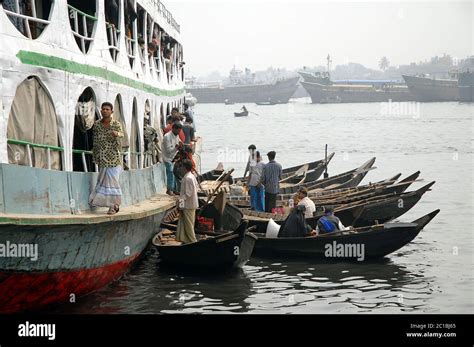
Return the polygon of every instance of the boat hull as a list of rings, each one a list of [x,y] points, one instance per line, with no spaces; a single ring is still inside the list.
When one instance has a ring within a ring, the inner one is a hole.
[[[186,88],[186,91],[191,93],[196,98],[199,103],[237,103],[250,102],[254,103],[261,102],[271,102],[277,104],[282,104],[287,103],[297,89],[297,84],[299,77],[288,79],[272,84],[234,86],[222,88]]]
[[[53,303],[70,302],[74,298],[88,294],[97,290],[111,282],[120,278],[140,256],[149,243],[164,215],[164,211],[144,218],[117,222],[107,222],[94,224],[29,226],[7,225],[0,226],[0,243],[33,244],[38,246],[38,256],[36,261],[25,258],[0,258],[0,312],[9,313],[40,308]]]
[[[411,93],[415,98],[416,101],[425,102],[434,102],[457,101],[459,100],[459,95],[458,80],[437,80],[429,78],[403,75],[403,77]]]
[[[474,100],[474,72],[465,72],[459,74],[458,86],[459,88],[459,101],[464,102],[473,102]]]
[[[255,244],[257,238],[252,234],[247,232],[241,233],[229,233],[206,240],[180,246],[159,246],[155,245],[164,264],[171,266],[182,268],[198,270],[223,271],[243,267],[249,260],[254,248]]]
[[[254,256],[270,257],[303,257],[307,259],[336,261],[347,260],[357,260],[361,261],[369,259],[383,257],[401,248],[414,239],[421,230],[415,225],[411,225],[403,226],[405,223],[397,227],[395,223],[393,228],[336,236],[313,237],[303,238],[258,238],[254,251]],[[328,256],[327,249],[335,244],[344,248],[356,245],[363,245],[363,259],[353,256],[349,256],[347,253],[340,256]]]
[[[357,86],[343,85],[327,85],[316,83],[301,82],[301,83],[311,97],[312,103],[350,103],[373,102],[387,102],[390,100],[394,102],[409,101],[414,101],[414,96],[410,94],[408,89],[403,87],[394,87],[381,90],[377,90],[373,88],[362,88]]]

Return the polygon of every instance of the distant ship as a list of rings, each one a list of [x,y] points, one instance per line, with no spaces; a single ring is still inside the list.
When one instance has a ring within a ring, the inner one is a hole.
[[[471,72],[467,71],[469,72],[464,72],[459,74],[458,77],[459,99],[459,101],[464,102],[473,102],[474,100],[474,72]]]
[[[195,97],[199,103],[221,103],[230,104],[246,102],[260,103],[279,104],[287,103],[296,91],[299,77],[286,77],[281,74],[280,70],[260,73],[252,73],[250,69],[246,68],[245,72],[234,66],[230,71],[227,84],[223,84],[222,81],[202,83],[197,84],[195,78],[189,78],[186,82],[186,91],[191,93]]]
[[[457,75],[451,72],[449,79],[437,79],[430,77],[411,76],[403,75],[403,77],[410,91],[414,96],[416,101],[425,102],[434,102],[455,101],[459,101],[459,92]]]
[[[300,71],[298,72],[304,80],[301,84],[306,90],[310,96],[313,103],[352,103],[371,102],[398,101],[411,101],[415,98],[410,94],[408,89],[401,81],[393,80],[331,80],[330,75],[330,56],[327,56],[327,72],[317,72],[313,73],[306,71]]]
[[[274,83],[260,84],[233,85],[221,87],[220,86],[212,87],[187,87],[186,91],[191,93],[196,98],[198,103],[234,103],[251,102],[255,103],[260,102],[269,102],[277,104],[283,104],[288,102],[296,90],[299,77],[292,78],[281,80]]]

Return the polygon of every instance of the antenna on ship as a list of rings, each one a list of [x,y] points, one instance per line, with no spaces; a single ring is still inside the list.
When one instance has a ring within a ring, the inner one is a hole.
[[[328,77],[330,80],[330,69],[332,61],[329,54],[328,53],[327,60],[327,71]]]

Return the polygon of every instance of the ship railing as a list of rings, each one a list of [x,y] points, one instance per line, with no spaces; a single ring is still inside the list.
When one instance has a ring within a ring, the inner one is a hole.
[[[52,163],[51,152],[65,152],[63,147],[41,144],[34,143],[27,141],[22,140],[8,139],[7,142],[8,144],[25,146],[28,165],[29,167],[33,167],[33,156],[32,152],[33,148],[41,148],[46,150],[47,156],[47,166],[48,170],[52,170]],[[149,153],[136,152],[130,151],[126,151],[124,152],[120,152],[122,156],[129,156],[130,160],[134,160],[135,168],[140,169],[144,167],[144,164],[150,162],[146,160],[149,156],[153,157],[153,155]],[[86,155],[92,156],[93,152],[89,150],[72,149],[72,154],[81,154],[83,168],[83,172],[89,172],[88,170],[87,159]],[[98,165],[94,163],[94,172],[98,172]],[[157,162],[152,160],[155,164]]]
[[[126,48],[127,54],[130,60],[131,64],[132,65],[135,58],[134,52],[134,48],[136,41],[136,40],[127,36],[125,37],[126,41]]]
[[[7,143],[14,145],[21,145],[26,147],[27,162],[29,167],[33,167],[32,152],[32,148],[41,148],[46,150],[47,156],[47,167],[50,171],[52,166],[51,153],[53,151],[60,152],[64,152],[64,148],[56,146],[41,144],[34,143],[26,141],[20,140],[8,139]],[[88,172],[88,168],[87,164],[86,155],[92,155],[92,151],[74,149],[71,151],[75,154],[81,154],[83,167],[84,172]],[[95,165],[95,172],[99,171],[97,165]]]
[[[179,33],[180,31],[180,26],[172,16],[172,15],[166,8],[161,1],[157,0],[152,0],[158,10],[158,11],[169,24]]]
[[[33,39],[33,38],[30,27],[30,22],[43,24],[45,26],[51,23],[49,22],[51,21],[38,18],[37,18],[35,1],[31,1],[31,8],[32,16],[28,16],[20,13],[19,14],[20,10],[19,0],[15,0],[16,12],[11,11],[7,10],[4,8],[5,13],[10,16],[18,18],[23,20],[23,25],[25,29],[24,35],[25,34],[29,39]]]
[[[117,60],[117,56],[120,50],[119,49],[118,42],[119,44],[119,38],[120,30],[110,23],[106,22],[107,32],[107,37],[109,46],[109,50],[111,54],[113,60],[115,61]]]
[[[146,54],[144,44],[142,48],[142,46],[139,46],[139,55],[142,67],[142,69],[145,73],[146,63]]]
[[[93,41],[92,34],[93,29],[88,28],[92,28],[97,20],[97,18],[93,16],[83,12],[68,4],[69,13],[69,17],[74,20],[73,35],[80,41],[80,45],[81,51],[85,54],[87,53],[88,47],[90,45],[86,45],[86,42],[89,43]]]

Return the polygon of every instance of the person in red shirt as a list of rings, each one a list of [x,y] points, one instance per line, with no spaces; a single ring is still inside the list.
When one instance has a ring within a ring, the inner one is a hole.
[[[173,108],[172,115],[167,118],[167,125],[163,130],[163,134],[165,134],[170,131],[171,131],[173,125],[176,121],[181,122],[181,115],[180,117],[178,110],[177,112],[177,108]],[[179,134],[179,138],[184,144],[185,140],[185,134],[181,128]]]

